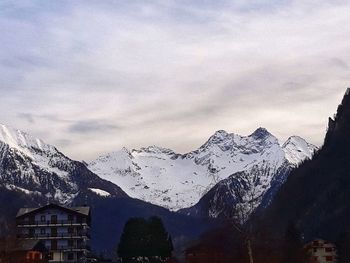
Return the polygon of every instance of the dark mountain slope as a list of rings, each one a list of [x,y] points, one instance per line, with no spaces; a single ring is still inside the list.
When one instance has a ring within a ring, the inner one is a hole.
[[[181,249],[185,245],[188,240],[196,239],[201,234],[211,228],[217,226],[217,222],[213,220],[194,218],[173,212],[161,207],[153,205],[137,199],[108,197],[106,198],[96,195],[94,196],[90,195],[86,198],[85,193],[81,193],[75,200],[76,204],[81,204],[84,200],[92,209],[92,245],[93,249],[99,252],[104,252],[109,256],[115,251],[124,226],[127,220],[132,217],[142,217],[147,218],[155,215],[160,217],[169,233],[171,234],[175,248],[178,252],[182,253]]]
[[[306,240],[315,237],[320,237],[335,241],[344,232],[349,229],[350,223],[350,97],[348,89],[334,119],[329,119],[329,127],[325,139],[324,147],[316,153],[311,161],[306,161],[298,168],[292,171],[286,182],[280,189],[270,207],[263,212],[262,219],[264,223],[270,225],[274,232],[282,236],[289,222],[294,222],[299,228],[303,234]]]

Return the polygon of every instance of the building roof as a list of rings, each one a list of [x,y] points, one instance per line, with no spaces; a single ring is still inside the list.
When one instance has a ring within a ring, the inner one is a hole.
[[[86,206],[76,207],[67,207],[55,204],[49,204],[44,206],[36,208],[20,208],[18,212],[17,213],[16,218],[22,217],[22,216],[47,209],[52,208],[56,208],[70,212],[77,213],[85,216],[89,216],[90,212],[90,207]]]

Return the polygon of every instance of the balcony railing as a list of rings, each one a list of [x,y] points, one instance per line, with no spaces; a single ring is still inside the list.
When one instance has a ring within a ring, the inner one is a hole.
[[[58,245],[54,247],[50,246],[46,246],[47,249],[50,250],[70,251],[77,250],[91,250],[90,246],[86,244],[80,244],[71,246],[63,245],[65,246],[59,245]]]
[[[72,225],[70,226],[79,225],[89,225],[89,222],[86,220],[77,221],[65,220],[54,220],[42,221],[24,220],[18,220],[17,223],[18,226],[48,226],[52,225],[59,226],[67,226]]]
[[[81,232],[67,233],[69,232],[61,233],[47,233],[43,234],[39,233],[31,234],[18,234],[19,239],[20,238],[31,239],[60,239],[65,238],[69,239],[70,238],[77,239],[86,238],[90,239],[90,233],[87,231],[79,231]]]

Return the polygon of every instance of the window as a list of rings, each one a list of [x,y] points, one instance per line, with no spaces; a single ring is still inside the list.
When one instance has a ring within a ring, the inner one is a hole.
[[[45,219],[45,215],[41,215],[41,222],[45,222],[46,218]]]
[[[333,248],[331,247],[326,247],[325,250],[325,252],[332,252],[333,250]]]
[[[51,237],[57,237],[58,232],[56,227],[52,227],[51,230]]]
[[[71,234],[73,234],[73,227],[69,227],[68,229],[68,233]]]
[[[45,235],[46,233],[46,229],[45,228],[41,228],[40,231],[41,235]]]
[[[73,247],[74,245],[74,241],[72,240],[68,240],[68,247]]]
[[[49,260],[53,260],[53,253],[51,252],[47,254],[47,259]]]
[[[74,216],[71,214],[69,214],[68,217],[68,221],[72,222],[74,220]]]
[[[331,256],[326,256],[325,259],[326,257],[326,261],[333,261],[333,257]]]
[[[57,240],[51,240],[51,250],[57,250]]]
[[[51,215],[51,222],[52,224],[56,224],[57,222],[57,215]]]
[[[74,260],[74,254],[72,253],[68,253],[68,258],[67,256],[68,260]]]

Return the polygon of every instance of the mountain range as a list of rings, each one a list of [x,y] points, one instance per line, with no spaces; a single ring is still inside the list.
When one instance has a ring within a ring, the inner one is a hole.
[[[175,245],[197,236],[217,223],[206,218],[211,217],[217,218],[231,216],[238,210],[244,213],[243,221],[247,219],[253,210],[260,206],[265,206],[271,201],[274,194],[284,182],[292,168],[304,160],[309,159],[317,148],[299,137],[293,136],[281,146],[276,137],[261,127],[249,136],[231,134],[221,130],[216,132],[209,140],[198,149],[186,154],[178,154],[171,150],[153,146],[130,151],[126,149],[101,156],[94,161],[88,163],[72,160],[53,146],[22,131],[0,124],[0,190],[1,200],[10,200],[0,207],[0,219],[1,231],[10,227],[17,209],[21,207],[38,206],[51,202],[67,205],[82,204],[90,205],[93,209],[93,246],[97,251],[114,249],[117,243],[124,224],[129,217],[160,215],[173,237]],[[105,235],[111,228],[113,224],[113,235]]]
[[[207,220],[196,219],[183,215],[171,212],[164,208],[129,197],[121,188],[109,181],[102,179],[87,168],[85,163],[72,160],[52,146],[21,131],[1,124],[0,129],[0,200],[2,200],[0,207],[0,237],[12,232],[14,227],[16,213],[20,207],[37,207],[51,202],[66,205],[88,205],[92,207],[92,248],[98,253],[105,253],[110,256],[115,249],[125,223],[130,217],[149,217],[155,215],[161,217],[172,236],[176,246],[184,240],[196,238],[200,234],[214,224]]]
[[[271,201],[273,194],[285,180],[290,170],[306,159],[310,159],[317,147],[296,136],[290,137],[282,146],[276,137],[263,128],[259,128],[247,137],[219,130],[209,140],[196,150],[181,155],[169,149],[153,146],[130,151],[125,148],[119,151],[103,155],[88,164],[88,168],[100,177],[110,181],[121,187],[129,196],[167,208],[173,211],[179,210],[183,213],[197,216],[218,217],[227,216],[235,210],[239,209],[243,211],[244,218],[248,218],[251,212],[264,202],[264,206]]]

